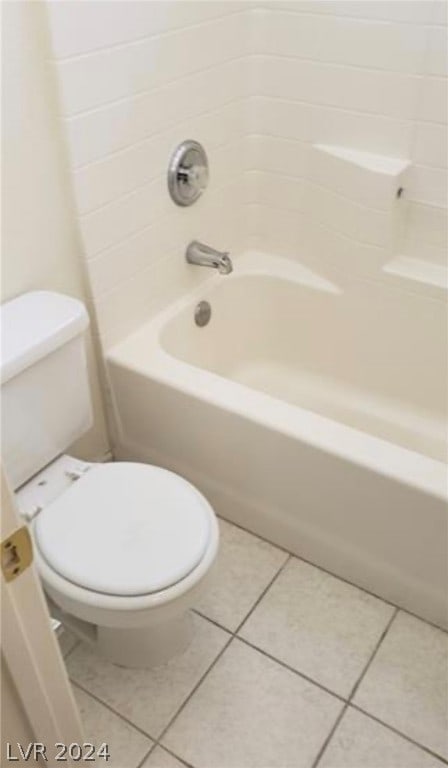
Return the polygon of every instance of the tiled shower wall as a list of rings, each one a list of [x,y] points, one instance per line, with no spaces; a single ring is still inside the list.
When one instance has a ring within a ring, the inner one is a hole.
[[[234,253],[250,245],[297,257],[318,269],[334,268],[382,279],[405,280],[406,274],[388,275],[382,270],[400,254],[423,264],[423,281],[415,284],[425,291],[425,265],[443,263],[446,220],[446,118],[445,3],[431,0],[356,1],[260,2],[89,2],[48,2],[54,56],[60,84],[60,102],[87,265],[103,344],[107,347],[123,337],[163,304],[208,276],[207,271],[186,266],[182,254],[193,237]],[[366,207],[341,195],[337,179],[315,180],[312,144],[333,144],[412,160],[404,197],[389,213]],[[195,138],[205,145],[211,165],[211,183],[205,195],[192,208],[180,209],[172,203],[165,188],[168,159],[176,145],[185,138]],[[399,225],[391,240],[386,234],[391,219]]]
[[[253,107],[251,116],[252,150],[255,160],[250,193],[252,243],[307,260],[321,268],[333,263],[340,269],[384,279],[383,267],[400,254],[435,264],[446,263],[447,147],[447,82],[446,3],[436,2],[359,2],[285,2],[266,2],[254,15],[251,93]],[[317,176],[312,144],[343,145],[357,150],[410,159],[412,164],[406,178],[403,198],[387,212],[371,208],[341,194],[341,178]]]
[[[245,118],[247,91],[246,75],[250,16],[247,3],[224,2],[50,2],[48,6],[60,91],[60,96],[82,236],[100,333],[106,347],[125,335],[165,302],[207,276],[206,270],[194,270],[185,265],[183,254],[190,239],[198,238],[221,250],[240,250],[244,220],[242,179],[245,167]],[[211,169],[211,178],[207,193],[193,206],[184,210],[171,202],[166,185],[166,173],[170,155],[179,142],[192,137],[205,145]]]

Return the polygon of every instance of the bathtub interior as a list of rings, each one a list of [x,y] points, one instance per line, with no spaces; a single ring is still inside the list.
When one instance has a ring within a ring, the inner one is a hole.
[[[447,564],[446,467],[439,459],[445,434],[443,412],[446,375],[445,310],[442,302],[361,280],[323,277],[280,257],[253,251],[238,255],[232,276],[215,275],[156,314],[108,353],[107,368],[117,427],[117,457],[162,465],[186,477],[204,493],[217,513],[278,545],[440,625],[448,626],[446,595]],[[200,329],[194,322],[194,306],[204,299],[213,307],[210,323]]]
[[[199,298],[211,302],[212,316],[208,325],[199,328],[194,322],[194,303],[188,301],[161,326],[159,339],[164,352],[190,365],[204,369],[246,386],[438,460],[444,460],[446,452],[447,376],[446,346],[447,342],[446,309],[442,302],[359,279],[346,280],[343,284],[323,289],[264,274],[240,274],[237,267],[233,277],[212,281]]]

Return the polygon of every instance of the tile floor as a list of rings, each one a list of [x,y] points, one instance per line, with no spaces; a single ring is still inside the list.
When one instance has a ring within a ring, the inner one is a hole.
[[[125,670],[100,659],[86,647],[63,633],[61,642],[88,739],[96,743],[109,742],[113,768],[345,768],[440,768],[448,763],[448,634],[222,520],[221,551],[210,588],[197,606],[194,641],[183,655],[153,671]]]

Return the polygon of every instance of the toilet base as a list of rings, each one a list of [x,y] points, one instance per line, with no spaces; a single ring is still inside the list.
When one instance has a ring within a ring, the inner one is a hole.
[[[95,646],[98,653],[113,663],[124,667],[147,668],[158,666],[167,662],[174,656],[183,652],[189,644],[192,636],[191,621],[191,616],[189,612],[171,620],[158,624],[154,624],[149,627],[127,628],[117,628],[98,626]]]

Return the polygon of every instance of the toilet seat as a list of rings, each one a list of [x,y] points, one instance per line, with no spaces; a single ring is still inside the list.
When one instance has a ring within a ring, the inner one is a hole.
[[[148,595],[171,587],[187,577],[201,562],[209,546],[212,524],[210,507],[200,493],[189,483],[173,473],[158,467],[128,462],[96,465],[59,497],[40,512],[33,525],[36,544],[41,556],[56,573],[79,587],[109,596],[133,596]]]

